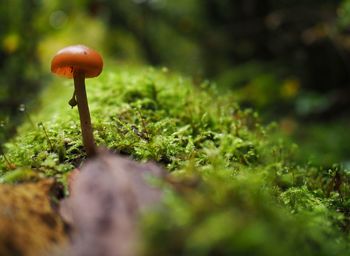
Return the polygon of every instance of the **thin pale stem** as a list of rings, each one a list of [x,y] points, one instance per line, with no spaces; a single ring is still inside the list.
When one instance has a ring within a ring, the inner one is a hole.
[[[88,157],[93,157],[96,153],[96,148],[94,140],[92,127],[87,98],[85,84],[85,77],[84,73],[76,72],[74,74],[74,80],[75,92],[78,105],[78,108],[80,119],[81,128],[83,140],[83,144],[87,153]]]
[[[40,123],[40,125],[42,128],[44,132],[50,146],[51,150],[55,149],[53,148],[53,144],[52,144],[47,132],[45,127],[43,123]]]

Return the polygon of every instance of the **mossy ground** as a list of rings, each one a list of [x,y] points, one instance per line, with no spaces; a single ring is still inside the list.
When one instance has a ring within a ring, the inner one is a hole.
[[[190,79],[184,78],[165,69],[130,67],[118,67],[105,70],[98,79],[87,79],[87,89],[95,137],[98,145],[102,145],[140,161],[153,160],[163,165],[171,174],[171,184],[164,184],[164,206],[145,216],[142,225],[144,232],[143,250],[145,255],[345,255],[349,247],[348,235],[350,228],[349,210],[350,202],[350,174],[339,166],[329,169],[312,166],[301,166],[294,163],[293,156],[298,147],[284,141],[274,133],[275,126],[261,127],[258,115],[250,110],[242,110],[235,102],[235,92],[220,94],[213,83],[205,81],[195,86]],[[27,122],[19,128],[18,135],[5,145],[7,158],[18,168],[11,171],[4,159],[0,164],[0,173],[3,182],[15,182],[33,177],[52,176],[64,182],[66,173],[78,165],[85,157],[81,141],[78,113],[76,109],[71,110],[67,103],[72,93],[72,81],[56,79],[52,85],[44,91],[35,111],[30,116],[31,122]]]

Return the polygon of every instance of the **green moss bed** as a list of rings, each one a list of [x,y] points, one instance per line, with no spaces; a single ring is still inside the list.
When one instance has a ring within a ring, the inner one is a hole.
[[[97,143],[139,161],[152,160],[162,165],[170,174],[171,184],[159,184],[164,192],[162,206],[144,215],[141,225],[143,237],[142,251],[144,255],[349,255],[350,205],[350,174],[336,164],[331,168],[296,164],[293,154],[299,149],[280,138],[276,125],[262,126],[257,114],[250,110],[243,110],[235,102],[235,91],[220,93],[215,84],[207,81],[197,84],[165,69],[129,67],[107,68],[98,79],[87,79],[87,89],[95,136]],[[8,160],[18,168],[11,170],[2,155],[0,166],[0,180],[6,184],[49,176],[65,183],[67,173],[81,163],[85,157],[81,140],[77,109],[70,109],[68,102],[72,93],[72,81],[57,78],[42,94],[40,100],[28,116],[28,120],[18,130],[18,134],[4,146]]]

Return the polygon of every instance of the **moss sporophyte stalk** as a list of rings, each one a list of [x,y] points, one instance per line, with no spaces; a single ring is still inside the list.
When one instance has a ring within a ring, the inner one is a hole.
[[[258,115],[253,111],[240,108],[235,102],[236,91],[220,92],[214,83],[207,82],[194,86],[190,79],[169,71],[165,72],[153,68],[116,65],[112,64],[105,68],[99,79],[89,79],[89,97],[96,142],[139,161],[153,160],[168,169],[170,182],[159,185],[164,189],[163,206],[148,214],[141,221],[144,255],[175,255],[219,255],[294,256],[298,255],[317,256],[340,256],[349,254],[350,216],[349,212],[350,184],[350,173],[339,165],[327,168],[297,163],[293,155],[298,149],[291,143],[278,135],[278,127],[274,125],[265,126],[260,123]],[[72,95],[71,87],[62,86],[62,81],[54,81],[42,94],[40,104],[46,107],[31,115],[33,121],[44,124],[54,150],[49,149],[48,140],[42,129],[34,129],[28,122],[19,127],[17,136],[3,146],[8,160],[23,171],[11,174],[1,156],[0,167],[1,176],[5,182],[16,182],[32,176],[32,171],[40,176],[53,177],[62,182],[69,172],[79,165],[85,154],[81,149],[82,145],[77,111],[67,111],[67,101]],[[65,97],[56,97],[57,93]]]

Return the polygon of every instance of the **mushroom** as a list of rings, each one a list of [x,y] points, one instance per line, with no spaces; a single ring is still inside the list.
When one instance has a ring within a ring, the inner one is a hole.
[[[80,119],[83,141],[84,146],[88,157],[94,156],[96,153],[96,149],[92,129],[91,121],[88,104],[85,86],[85,78],[90,78],[98,76],[101,72],[103,67],[103,61],[100,55],[95,51],[83,45],[72,45],[64,48],[57,52],[53,58],[51,64],[51,72],[57,75],[69,78],[74,78],[74,89],[73,98],[69,101],[72,108],[77,102]]]

